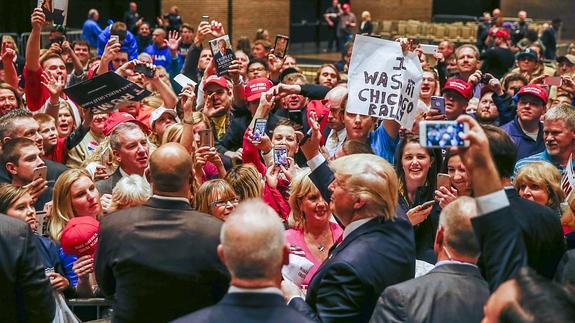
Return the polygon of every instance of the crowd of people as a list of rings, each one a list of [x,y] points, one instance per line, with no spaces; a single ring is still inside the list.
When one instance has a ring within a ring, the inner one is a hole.
[[[226,75],[217,76],[208,41],[226,34],[221,22],[203,20],[195,27],[182,21],[176,6],[152,25],[142,18],[133,2],[123,19],[100,30],[98,10],[89,10],[82,40],[70,44],[57,29],[51,31],[51,45],[42,49],[40,39],[47,18],[40,8],[31,12],[31,31],[23,58],[11,38],[2,37],[0,85],[0,289],[0,322],[51,322],[74,322],[62,319],[62,313],[72,313],[60,299],[105,297],[112,302],[112,322],[213,322],[233,319],[243,322],[566,322],[575,317],[575,206],[573,154],[575,147],[575,49],[556,58],[554,33],[561,21],[554,20],[541,36],[533,38],[522,10],[516,25],[506,26],[498,10],[486,19],[485,37],[477,44],[440,43],[437,54],[424,54],[416,41],[398,38],[404,53],[413,52],[419,57],[423,71],[415,122],[410,130],[393,121],[347,112],[348,90],[347,77],[355,33],[370,34],[367,22],[357,25],[348,5],[335,1],[324,17],[332,27],[335,23],[343,60],[319,67],[314,81],[304,76],[294,56],[276,57],[267,30],[257,30],[256,40],[241,37]],[[66,95],[64,89],[112,72],[152,93],[141,101],[120,100],[111,112],[83,108]],[[442,120],[458,121],[467,131],[456,134],[469,145],[448,149],[430,148],[419,143],[419,123]],[[180,73],[194,82],[183,85],[173,79]],[[432,97],[443,97],[444,109],[432,105]],[[298,283],[288,273],[295,270]]]

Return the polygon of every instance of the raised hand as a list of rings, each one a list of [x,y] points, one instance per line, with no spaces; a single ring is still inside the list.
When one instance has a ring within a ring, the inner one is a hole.
[[[225,35],[225,32],[223,26],[220,22],[213,20],[211,23],[211,30],[210,34],[215,38],[217,38]]]
[[[40,83],[43,85],[47,88],[50,93],[51,97],[58,98],[59,98],[65,86],[66,82],[63,75],[60,75],[57,77],[52,76],[51,74],[45,71],[42,73],[42,77],[43,81]]]
[[[196,101],[196,97],[193,85],[188,85],[183,88],[182,92],[180,93],[182,106],[184,117],[184,121],[188,123],[193,122],[193,114],[195,111]]]
[[[164,40],[165,44],[169,49],[171,53],[176,53],[178,49],[180,44],[181,38],[178,32],[174,30],[173,30],[169,32],[167,40]]]
[[[12,62],[14,58],[16,55],[16,53],[14,49],[7,47],[7,43],[5,42],[3,42],[0,54],[0,59],[4,62]]]
[[[41,8],[35,8],[31,16],[31,21],[32,29],[35,30],[41,30],[43,26],[46,22],[46,18]]]

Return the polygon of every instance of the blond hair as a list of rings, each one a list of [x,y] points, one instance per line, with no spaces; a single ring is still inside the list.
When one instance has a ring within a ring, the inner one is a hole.
[[[334,173],[339,185],[343,186],[349,194],[366,202],[360,209],[354,213],[367,217],[373,217],[380,216],[387,220],[392,220],[396,218],[396,206],[398,202],[398,195],[399,181],[393,167],[384,159],[378,156],[370,154],[353,154],[355,155],[344,156],[332,161],[329,166]]]
[[[225,180],[221,179],[213,179],[215,180],[210,180],[202,184],[195,195],[195,204],[197,211],[209,214],[212,214],[211,209],[211,204],[219,199],[223,199],[227,200],[236,197],[236,194],[232,187]]]
[[[91,177],[87,171],[83,169],[68,169],[59,176],[55,183],[52,198],[52,204],[53,202],[50,218],[48,224],[49,237],[55,242],[59,242],[63,230],[68,221],[75,217],[72,203],[71,192],[71,188],[74,183],[82,177],[87,177],[92,181]]]
[[[521,168],[515,179],[515,188],[519,191],[520,186],[524,185],[535,184],[545,187],[548,195],[548,202],[545,204],[555,210],[558,209],[565,196],[561,186],[561,174],[555,166],[547,162],[532,162]]]
[[[183,124],[181,123],[176,123],[167,127],[164,132],[162,136],[160,145],[162,145],[166,143],[173,142],[179,143],[181,140],[183,133]]]
[[[257,170],[253,164],[246,164],[242,165],[236,166],[226,173],[225,179],[230,185],[236,193],[241,201],[252,198],[261,198],[262,194],[261,179],[261,174]]]
[[[305,225],[305,216],[301,208],[302,201],[310,194],[319,194],[319,191],[308,176],[312,172],[308,167],[299,171],[292,180],[290,190],[289,204],[291,208],[291,212],[288,221],[289,226],[296,229],[302,229]]]
[[[149,183],[141,176],[133,174],[120,179],[113,189],[111,204],[108,210],[109,213],[122,209],[141,205],[147,201],[152,195],[152,191]]]

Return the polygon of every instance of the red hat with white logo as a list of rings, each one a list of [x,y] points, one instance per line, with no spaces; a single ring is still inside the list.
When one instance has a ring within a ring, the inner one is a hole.
[[[448,90],[451,90],[456,92],[460,95],[466,100],[470,100],[472,98],[473,94],[471,85],[467,82],[461,79],[453,78],[449,78],[446,82],[442,92],[444,92]]]
[[[526,94],[532,95],[538,98],[543,101],[544,104],[547,104],[548,98],[547,91],[542,87],[538,85],[534,84],[529,84],[520,88],[516,95],[518,98],[523,95],[528,95]]]
[[[94,218],[90,216],[73,217],[66,225],[62,233],[60,240],[64,253],[79,257],[87,255],[92,255],[95,253],[98,241],[99,222]]]
[[[245,87],[244,92],[244,96],[248,102],[256,101],[260,99],[262,93],[264,93],[270,89],[273,85],[269,79],[265,78],[258,78],[249,81]]]
[[[219,86],[220,87],[224,88],[228,88],[228,82],[226,78],[224,77],[219,77],[215,75],[211,75],[205,80],[204,84],[204,88],[208,87],[210,84],[214,84]]]

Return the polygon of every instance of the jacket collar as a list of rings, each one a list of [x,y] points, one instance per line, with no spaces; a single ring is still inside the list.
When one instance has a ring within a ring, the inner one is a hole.
[[[224,297],[220,302],[220,304],[225,305],[236,305],[256,307],[271,306],[286,306],[285,301],[283,297],[279,295],[271,293],[227,293]]]
[[[153,197],[151,197],[144,205],[154,208],[163,209],[173,209],[188,210],[192,210],[190,204],[183,201],[169,199],[164,199]]]

